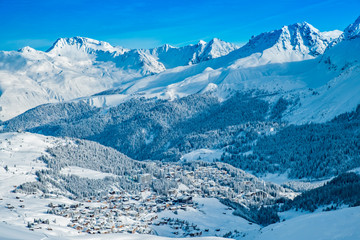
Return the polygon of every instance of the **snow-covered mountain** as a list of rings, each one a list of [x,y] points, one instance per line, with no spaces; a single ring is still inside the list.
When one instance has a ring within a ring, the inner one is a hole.
[[[359,19],[346,29],[342,35],[340,31],[321,32],[306,22],[293,24],[253,37],[242,48],[215,38],[207,43],[201,40],[198,44],[181,47],[174,47],[167,45],[152,49],[127,49],[112,46],[108,43],[81,37],[58,39],[46,53],[26,47],[16,52],[0,52],[0,84],[2,91],[0,105],[3,110],[0,115],[2,120],[6,120],[40,104],[71,100],[77,98],[84,98],[96,106],[112,106],[135,96],[156,97],[164,99],[172,99],[196,93],[203,93],[209,91],[216,92],[221,99],[227,98],[232,91],[259,91],[289,98],[299,98],[301,103],[284,117],[294,123],[313,121],[325,121],[345,111],[353,110],[357,103],[357,98],[350,104],[343,99],[336,98],[342,90],[328,90],[327,83],[339,83],[341,79],[356,79],[356,69],[345,75],[344,66],[348,66],[352,55],[356,61],[356,50],[347,55],[345,49],[338,50],[340,45],[347,49],[356,42],[354,38],[358,28]],[[333,59],[334,65],[338,58],[343,60],[336,72],[330,69],[326,59]],[[352,84],[345,81],[340,89],[345,89]],[[322,109],[310,114],[311,109],[321,107]],[[331,98],[339,99],[329,104]],[[310,88],[319,94],[314,95]],[[352,78],[348,74],[355,74]]]
[[[220,98],[227,98],[230,91],[258,91],[291,99],[298,99],[296,104],[284,114],[284,119],[293,123],[322,122],[329,120],[338,115],[347,111],[353,111],[360,102],[357,92],[359,88],[357,79],[358,75],[357,65],[358,59],[358,39],[353,37],[349,39],[342,36],[349,35],[336,30],[331,32],[322,33],[307,23],[296,23],[271,32],[261,34],[250,39],[248,43],[239,49],[232,52],[225,56],[191,66],[187,66],[168,70],[156,75],[146,77],[122,86],[121,95],[99,96],[89,100],[97,106],[106,106],[106,100],[110,105],[123,101],[124,96],[139,94],[143,96],[172,99],[198,93],[210,91],[217,93]],[[352,32],[354,37],[354,31],[348,29],[357,29],[357,21],[346,28],[345,32]],[[267,98],[271,102],[278,98]],[[341,44],[333,44],[341,40]]]
[[[341,113],[354,110],[360,103],[360,97],[358,93],[360,89],[360,57],[358,53],[360,52],[360,35],[359,31],[360,27],[360,17],[353,24],[349,25],[339,37],[340,38],[334,40],[333,44],[327,48],[323,55],[318,58],[317,73],[312,76],[314,80],[320,83],[317,87],[314,94],[309,94],[301,99],[302,106],[295,110],[289,118],[292,121],[296,121],[302,123],[311,121],[316,122],[328,120]],[[327,79],[319,80],[326,74],[331,77]]]
[[[81,37],[59,38],[48,51],[44,52],[28,47],[24,47],[18,51],[0,52],[0,86],[1,90],[0,105],[2,109],[0,113],[0,119],[5,120],[15,116],[31,108],[42,104],[70,100],[75,98],[87,96],[118,86],[125,84],[132,80],[166,71],[165,65],[158,60],[163,60],[167,67],[174,67],[191,64],[195,61],[203,61],[221,56],[236,48],[234,45],[215,39],[208,44],[204,44],[199,47],[195,45],[186,46],[182,48],[170,48],[176,51],[165,51],[160,54],[162,48],[149,50],[136,49],[132,50],[119,47],[113,47],[109,43]],[[173,63],[169,64],[170,59],[176,59]],[[182,59],[177,53],[182,51]]]
[[[118,68],[140,70],[142,67],[144,75],[158,73],[170,68],[194,64],[223,56],[239,48],[239,47],[234,44],[226,42],[216,38],[213,39],[208,43],[201,41],[194,45],[189,45],[182,47],[176,47],[166,44],[160,47],[151,49],[128,49],[120,47],[112,47],[109,43],[92,39],[81,37],[74,37],[72,38],[59,38],[47,52],[48,53],[53,56],[65,56],[72,59],[87,59],[92,56],[94,61],[95,60],[104,62],[109,61],[115,62]]]
[[[88,38],[80,37],[75,37],[71,38],[58,38],[55,42],[46,52],[57,55],[63,55],[72,58],[80,57],[74,53],[83,52],[89,54],[94,54],[101,51],[104,52],[115,52],[119,54],[123,54],[131,50],[119,47],[112,47],[109,43]]]
[[[305,22],[290,25],[274,31],[263,33],[257,36],[251,38],[247,44],[238,51],[243,56],[250,56],[255,53],[257,54],[248,59],[241,61],[243,65],[245,61],[252,60],[251,63],[247,63],[247,66],[251,65],[254,66],[261,64],[278,63],[311,59],[319,55],[323,54],[326,48],[333,39],[332,35],[322,33],[311,25]]]
[[[224,56],[235,50],[240,48],[234,44],[225,42],[219,39],[215,38],[207,43],[201,40],[196,45],[190,45],[182,47],[174,47],[170,45],[166,44],[158,48],[151,49],[147,52],[153,56],[157,58],[167,69],[182,66],[190,65],[195,64],[206,61],[212,59]]]
[[[343,98],[341,93],[347,92],[346,88],[355,89],[349,80],[341,84],[339,79],[356,79],[343,74],[343,70],[333,71],[320,61],[331,51],[327,49],[330,43],[334,43],[342,32],[336,31],[322,33],[307,23],[296,23],[271,32],[264,33],[252,38],[246,45],[224,56],[197,64],[175,68],[131,82],[124,83],[116,92],[121,94],[102,95],[90,98],[89,102],[97,106],[113,106],[134,95],[172,99],[198,93],[203,93],[209,91],[216,92],[220,98],[226,99],[232,91],[258,91],[287,98],[300,100],[297,105],[291,108],[291,112],[285,113],[284,118],[289,121],[296,123],[327,121],[341,113],[354,110],[358,102],[355,93]],[[346,51],[342,50],[335,54],[341,58],[348,58]],[[329,88],[327,83],[337,84],[338,87]],[[346,99],[354,99],[350,104]],[[356,70],[351,73],[356,75]],[[267,99],[272,101],[277,98]]]
[[[343,36],[342,34],[341,39],[349,40],[350,39],[358,38],[360,34],[360,17],[358,18],[357,18],[355,22],[349,25],[344,31]]]
[[[133,83],[124,84],[121,88],[126,90],[125,94],[131,94],[148,90],[151,94],[158,93],[171,98],[178,96],[195,93],[208,88],[212,89],[214,82],[216,86],[228,74],[239,69],[249,71],[250,67],[257,67],[277,63],[285,63],[313,59],[317,56],[323,53],[328,45],[339,32],[335,32],[323,34],[308,23],[298,23],[270,32],[264,33],[250,39],[248,43],[239,49],[232,51],[227,55],[191,66],[167,70],[159,74],[138,80]],[[203,49],[211,49],[210,53],[215,52],[221,52],[218,47],[220,42],[217,38],[206,44],[202,42],[192,47],[197,47]],[[166,44],[163,48],[151,50],[158,54],[159,59],[164,58],[162,55],[164,51],[169,53],[173,51],[181,51]],[[187,92],[174,90],[173,87],[178,85],[184,86],[191,91]],[[241,85],[242,79],[237,77],[237,85]],[[254,71],[250,71],[257,72],[257,76],[261,74],[261,70]],[[214,58],[213,54],[205,58]],[[188,46],[181,49],[183,50],[190,47]],[[259,80],[258,84],[263,84]],[[212,86],[207,86],[210,82]],[[235,86],[235,89],[239,88]]]
[[[59,56],[57,57],[63,56],[75,61],[89,61],[100,64],[108,62],[114,63],[116,68],[128,71],[140,72],[142,77],[149,74],[155,74],[164,71],[165,67],[153,57],[142,50],[132,50],[119,47],[112,47],[109,43],[82,37],[74,37],[72,38],[59,38],[47,52],[50,56],[54,57]]]

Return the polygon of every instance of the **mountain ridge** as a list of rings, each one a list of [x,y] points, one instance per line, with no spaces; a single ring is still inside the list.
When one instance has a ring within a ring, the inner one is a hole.
[[[83,98],[108,90],[121,93],[118,98],[123,100],[139,95],[169,99],[210,91],[217,91],[221,97],[226,97],[228,90],[255,89],[269,91],[273,93],[303,88],[307,85],[297,80],[293,82],[294,74],[291,72],[290,82],[267,80],[255,80],[264,78],[264,73],[270,71],[273,79],[278,77],[280,67],[270,70],[274,64],[295,65],[303,66],[309,64],[289,64],[293,62],[304,62],[322,55],[338,33],[333,32],[324,34],[308,23],[304,22],[289,25],[276,30],[260,34],[250,39],[248,43],[241,47],[215,38],[207,43],[203,41],[182,47],[174,47],[166,44],[157,48],[147,49],[128,49],[120,47],[113,47],[109,43],[84,37],[60,38],[45,52],[26,47],[16,52],[0,52],[0,85],[3,94],[0,98],[0,105],[5,110],[0,113],[1,120],[6,120],[40,104]],[[101,101],[116,104],[117,100],[112,102],[106,97]],[[15,87],[25,80],[25,88]],[[14,101],[13,95],[20,95],[20,100]],[[330,81],[329,76],[318,82]],[[12,86],[7,79],[13,79]],[[356,22],[346,29],[353,27]]]

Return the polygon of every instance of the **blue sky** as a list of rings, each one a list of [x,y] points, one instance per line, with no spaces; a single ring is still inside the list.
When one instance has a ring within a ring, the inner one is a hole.
[[[261,0],[207,0],[159,1],[132,0],[127,1],[119,0],[99,0],[95,1],[75,0],[63,0],[59,1],[51,0],[42,1],[32,0],[0,0],[0,50],[16,50],[24,46],[30,46],[40,50],[47,50],[58,37],[84,36],[109,42],[113,45],[118,45],[130,48],[149,48],[168,43],[175,46],[180,46],[196,42],[201,39],[207,41],[215,37],[231,42],[241,44],[247,42],[250,37],[265,31],[270,31],[292,23],[306,21],[322,31],[337,29],[342,30],[360,15],[360,0],[304,0],[300,1],[284,0],[277,1]]]

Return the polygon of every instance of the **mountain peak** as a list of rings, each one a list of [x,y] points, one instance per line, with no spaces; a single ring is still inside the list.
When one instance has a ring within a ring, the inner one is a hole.
[[[205,45],[208,44],[204,41],[202,40],[198,40],[200,41],[196,44],[199,45]]]
[[[292,33],[304,35],[319,34],[320,32],[319,30],[314,27],[310,24],[306,22],[302,22],[300,23],[296,23],[286,26],[284,26],[281,30],[284,32],[291,31]]]
[[[218,38],[214,38],[210,40],[207,44],[207,45],[220,44],[229,44],[229,43],[222,40]]]
[[[70,51],[74,51],[79,50],[89,54],[91,54],[98,51],[111,52],[120,52],[121,54],[127,50],[120,47],[114,47],[108,43],[103,41],[99,41],[94,39],[82,37],[76,36],[78,37],[64,38],[58,38],[55,42],[52,47],[47,50],[47,52],[51,53],[55,53],[61,55],[64,53],[69,53]]]
[[[170,49],[176,48],[175,47],[169,44],[165,44],[160,47],[158,48],[160,48],[164,51],[168,51]]]
[[[344,31],[343,36],[345,39],[351,39],[356,38],[360,36],[360,16],[359,16],[354,23],[350,24]]]
[[[253,55],[254,59],[253,64],[279,63],[296,61],[300,61],[313,58],[324,53],[325,50],[331,41],[329,37],[324,35],[317,29],[307,22],[302,22],[284,26],[279,29],[268,32],[262,33],[256,36],[251,37],[248,43],[238,50],[238,54],[243,58]]]
[[[297,23],[286,26],[284,26],[281,30],[279,38],[277,42],[278,44],[282,45],[283,49],[293,50],[297,51],[302,54],[308,55],[315,56],[322,54],[325,50],[330,41],[326,36],[322,35],[320,31],[307,22],[300,22],[302,23]]]
[[[211,59],[220,57],[226,55],[231,52],[239,48],[237,45],[223,41],[223,40],[216,38],[214,38],[207,43],[206,44],[204,49],[199,55],[199,61],[205,61]]]
[[[312,26],[312,25],[305,21],[301,22],[300,22],[289,25],[289,26],[300,27],[307,27],[312,28],[318,30]]]
[[[209,43],[214,42],[225,42],[221,40],[222,39],[216,38],[214,38],[210,40]]]
[[[38,51],[36,50],[35,49],[30,47],[31,46],[26,46],[18,50],[18,52],[25,53],[33,53]]]

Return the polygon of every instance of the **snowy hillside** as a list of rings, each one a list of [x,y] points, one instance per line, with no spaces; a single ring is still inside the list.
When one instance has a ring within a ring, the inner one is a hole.
[[[78,97],[90,95],[103,90],[113,87],[116,82],[143,76],[139,72],[127,71],[116,68],[114,63],[94,64],[92,55],[81,51],[73,53],[80,59],[72,59],[68,57],[49,53],[42,52],[26,47],[17,52],[0,52],[0,85],[2,94],[0,98],[0,105],[2,108],[0,115],[3,120],[16,116],[24,111],[41,104],[69,100]]]
[[[240,91],[244,92],[253,91],[275,95],[289,99],[299,99],[298,104],[292,108],[290,112],[286,113],[285,119],[293,123],[316,122],[323,122],[331,119],[341,113],[354,110],[359,102],[355,93],[348,93],[347,89],[357,90],[356,83],[350,80],[358,77],[356,68],[346,71],[340,66],[336,72],[327,65],[322,63],[324,58],[334,50],[332,48],[326,51],[327,47],[341,32],[337,31],[322,33],[306,22],[286,26],[281,29],[259,35],[250,39],[249,43],[225,56],[190,66],[177,67],[158,74],[122,84],[120,88],[113,91],[115,94],[97,96],[87,99],[89,103],[99,107],[116,105],[132,96],[144,96],[149,98],[154,97],[171,100],[193,94],[208,92],[215,92],[220,99],[228,98],[231,91]],[[333,54],[336,58],[349,59],[347,52],[343,49]],[[356,44],[352,42],[355,46],[346,46],[345,49],[356,48]],[[171,46],[165,46],[170,52]],[[356,55],[356,50],[350,54]],[[268,101],[274,101],[270,97]]]
[[[360,207],[354,208],[347,208],[335,211],[327,212],[318,212],[311,214],[307,214],[298,216],[277,224],[271,225],[260,230],[256,236],[251,235],[244,239],[269,240],[274,240],[272,239],[281,240],[292,239],[296,240],[311,239],[320,239],[333,240],[331,239],[351,240],[360,238],[359,226],[360,212]]]

